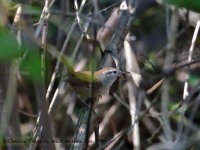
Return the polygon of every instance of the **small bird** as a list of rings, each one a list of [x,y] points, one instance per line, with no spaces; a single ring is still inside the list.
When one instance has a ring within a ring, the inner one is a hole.
[[[64,81],[68,82],[74,91],[82,97],[86,98],[90,96],[89,94],[90,94],[91,83],[92,81],[93,89],[93,94],[94,98],[98,98],[102,96],[103,95],[109,95],[109,91],[111,86],[115,81],[116,79],[122,75],[128,73],[112,67],[107,67],[97,71],[96,70],[92,76],[92,71],[81,71],[75,72],[72,66],[71,65],[63,55],[61,57],[61,61],[65,64],[67,71],[67,75],[64,74]]]

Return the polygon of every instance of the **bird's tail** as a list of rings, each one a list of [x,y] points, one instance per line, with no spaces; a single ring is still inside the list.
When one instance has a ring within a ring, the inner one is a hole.
[[[60,59],[61,61],[67,69],[69,74],[73,75],[75,71],[74,71],[73,67],[69,62],[66,57],[62,54],[60,54]]]
[[[66,56],[65,58],[65,56],[54,49],[49,48],[49,50],[47,47],[47,50],[52,56],[56,58],[63,63],[66,68],[69,75],[74,75],[75,72],[73,67],[69,62],[67,58]]]

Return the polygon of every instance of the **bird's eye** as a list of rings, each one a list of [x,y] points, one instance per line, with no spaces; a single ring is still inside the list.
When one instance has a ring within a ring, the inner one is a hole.
[[[118,71],[113,71],[114,74],[118,73],[116,72]]]

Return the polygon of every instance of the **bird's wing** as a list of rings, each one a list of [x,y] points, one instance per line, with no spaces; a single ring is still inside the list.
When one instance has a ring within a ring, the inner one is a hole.
[[[76,86],[80,86],[90,88],[90,85],[92,79],[94,89],[97,89],[102,86],[101,82],[100,82],[97,80],[91,78],[91,75],[88,74],[91,72],[87,71],[82,71],[84,72],[77,72],[73,75],[68,77],[66,81],[70,83],[72,85]]]

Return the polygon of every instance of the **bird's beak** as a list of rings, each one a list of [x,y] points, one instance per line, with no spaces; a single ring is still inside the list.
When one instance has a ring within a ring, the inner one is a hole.
[[[125,71],[123,71],[122,74],[126,74],[131,72]]]
[[[130,72],[125,71],[121,71],[121,72],[118,77],[123,76],[121,77],[125,80],[126,79],[125,74],[130,73]]]

